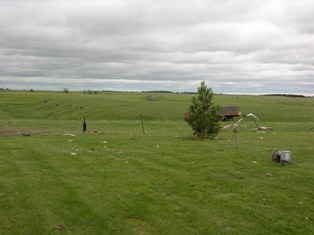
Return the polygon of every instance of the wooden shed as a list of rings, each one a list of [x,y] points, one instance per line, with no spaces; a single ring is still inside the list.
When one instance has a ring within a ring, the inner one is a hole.
[[[237,105],[233,105],[234,104],[230,105],[226,105],[220,106],[220,114],[224,116],[223,120],[228,121],[233,119],[233,117],[239,117],[241,114],[240,110],[239,112],[239,107]]]

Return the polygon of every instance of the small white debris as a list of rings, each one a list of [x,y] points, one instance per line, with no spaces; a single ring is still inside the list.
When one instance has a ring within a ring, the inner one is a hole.
[[[71,140],[68,140],[68,142],[72,142],[74,140],[69,139]]]
[[[62,135],[66,136],[70,136],[75,137],[77,135],[73,134],[67,133]]]
[[[106,142],[108,141],[103,141],[104,144],[108,143]]]
[[[157,145],[157,148],[159,148],[159,145]]]
[[[257,161],[253,161],[250,163],[254,164],[257,164]]]
[[[74,156],[78,154],[77,153],[71,152],[70,154]]]
[[[260,137],[261,140],[263,140],[263,137]]]

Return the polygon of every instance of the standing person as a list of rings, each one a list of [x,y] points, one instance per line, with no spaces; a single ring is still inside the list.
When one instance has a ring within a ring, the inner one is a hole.
[[[87,126],[86,121],[84,116],[83,123],[83,133],[85,133],[87,129]]]

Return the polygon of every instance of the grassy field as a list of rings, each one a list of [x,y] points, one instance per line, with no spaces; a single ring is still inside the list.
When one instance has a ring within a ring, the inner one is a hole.
[[[257,132],[253,120],[246,118],[242,121],[237,135],[239,148],[236,148],[234,136],[230,129],[221,131],[216,140],[196,141],[189,126],[183,121],[183,113],[188,108],[192,94],[105,93],[94,95],[71,92],[67,94],[54,92],[0,92],[0,234],[202,234],[314,234],[314,98],[299,98],[252,96],[234,96],[216,95],[213,100],[217,104],[237,104],[243,114],[253,113],[260,118],[259,125],[274,128],[270,131]],[[284,166],[270,162],[274,148],[292,151],[292,161]],[[88,133],[82,134],[82,118],[86,116]],[[144,118],[145,135],[142,130],[140,113]]]

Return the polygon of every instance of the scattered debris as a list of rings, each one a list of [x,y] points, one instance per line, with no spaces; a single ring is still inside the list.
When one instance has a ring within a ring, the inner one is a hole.
[[[260,120],[256,117],[258,116],[256,116],[252,113],[247,114],[247,117],[252,117],[253,120],[257,128],[259,128],[258,123],[257,125],[257,121],[259,121]]]
[[[64,224],[63,223],[59,223],[59,224],[53,226],[54,231],[55,230],[59,230],[60,231],[64,229]]]
[[[262,131],[273,130],[273,128],[271,127],[258,127],[257,129],[258,131]]]
[[[251,117],[256,120],[258,121],[260,119],[256,118],[258,117],[256,116],[252,113],[250,113],[246,115],[248,116],[246,117]]]
[[[257,161],[253,161],[250,163],[254,164],[257,164]]]
[[[77,135],[74,134],[66,133],[62,135],[67,136],[75,137]]]
[[[263,198],[260,200],[264,203],[270,202],[271,200],[272,199]]]
[[[283,150],[279,151],[278,149],[275,149],[272,154],[272,161],[275,163],[282,163],[280,164],[289,163],[287,162],[291,161],[291,152],[286,150]]]
[[[222,130],[228,129],[232,127],[232,125],[227,125],[223,127]]]
[[[74,152],[73,152],[69,153],[74,156],[78,154]]]
[[[32,136],[32,134],[30,133],[22,133],[22,136]]]

